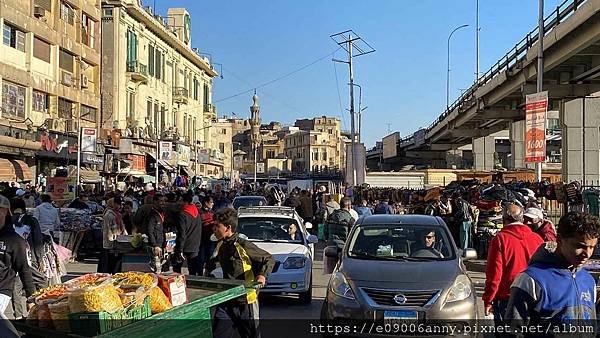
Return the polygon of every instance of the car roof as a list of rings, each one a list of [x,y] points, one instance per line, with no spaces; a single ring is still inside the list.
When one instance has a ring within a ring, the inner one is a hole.
[[[380,215],[374,215],[362,217],[359,221],[359,225],[364,226],[374,225],[391,224],[402,224],[419,225],[438,226],[443,227],[444,225],[443,221],[438,217],[429,216],[425,215],[417,215],[415,214],[405,215],[378,214]]]
[[[256,195],[254,196],[237,196],[233,199],[267,199],[263,196]]]
[[[273,215],[293,218],[297,214],[294,208],[290,207],[280,206],[257,206],[247,207],[241,206],[238,210],[238,216],[252,216],[269,215]]]

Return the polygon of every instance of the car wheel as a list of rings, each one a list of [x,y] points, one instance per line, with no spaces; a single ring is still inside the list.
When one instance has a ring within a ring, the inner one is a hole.
[[[312,301],[312,296],[313,284],[312,279],[312,275],[311,273],[310,280],[309,289],[305,292],[300,293],[299,295],[299,299],[302,304],[310,304]]]

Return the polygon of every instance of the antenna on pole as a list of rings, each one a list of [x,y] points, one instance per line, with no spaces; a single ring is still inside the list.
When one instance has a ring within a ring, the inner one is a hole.
[[[387,124],[387,130],[388,136],[391,132],[391,123],[387,122],[389,123],[385,123]]]
[[[355,147],[356,139],[354,101],[354,88],[353,65],[353,58],[375,52],[375,49],[365,41],[357,34],[352,30],[348,30],[331,35],[330,38],[348,53],[348,61],[332,59],[331,61],[345,63],[349,65],[349,81],[350,101],[351,129],[351,157],[352,163],[351,167],[352,175],[352,186],[356,186],[357,181],[356,178],[357,163]]]

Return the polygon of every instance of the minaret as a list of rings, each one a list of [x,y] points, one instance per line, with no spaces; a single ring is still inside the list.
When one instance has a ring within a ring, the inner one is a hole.
[[[261,124],[260,113],[260,108],[258,104],[258,97],[255,89],[255,92],[252,98],[254,104],[250,108],[251,116],[250,120],[251,130],[251,135],[250,135],[253,151],[253,158],[256,162],[258,156],[257,155],[257,151],[261,141],[260,138],[260,128]]]

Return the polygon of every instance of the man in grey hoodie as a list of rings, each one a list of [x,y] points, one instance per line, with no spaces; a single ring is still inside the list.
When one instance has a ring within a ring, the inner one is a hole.
[[[33,215],[38,221],[43,234],[51,237],[55,229],[59,228],[61,224],[58,210],[52,203],[51,196],[44,193],[41,197],[42,203],[34,209]]]

